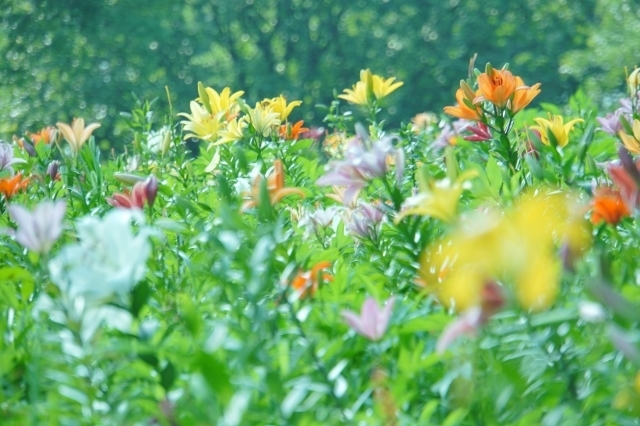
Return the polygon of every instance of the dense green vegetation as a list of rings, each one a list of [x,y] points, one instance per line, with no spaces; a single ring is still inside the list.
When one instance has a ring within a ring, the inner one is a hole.
[[[632,0],[533,0],[514,2],[501,0],[397,1],[286,0],[240,1],[205,0],[140,2],[135,0],[7,0],[0,7],[0,114],[11,119],[0,122],[0,135],[6,137],[77,116],[104,123],[96,134],[103,148],[127,144],[118,114],[131,109],[135,99],[160,99],[154,108],[161,114],[169,111],[164,87],[168,85],[175,110],[185,110],[199,80],[212,87],[228,86],[245,90],[251,103],[276,92],[304,102],[302,108],[307,124],[320,125],[325,113],[314,106],[331,102],[333,90],[340,91],[351,83],[362,67],[378,73],[395,76],[411,84],[412,89],[396,93],[384,112],[394,123],[423,111],[438,111],[449,102],[459,79],[467,73],[469,59],[477,52],[479,63],[511,61],[526,82],[536,79],[545,89],[539,100],[562,103],[584,82],[590,90],[607,93],[621,89],[622,63],[633,64],[638,56],[639,13]]]

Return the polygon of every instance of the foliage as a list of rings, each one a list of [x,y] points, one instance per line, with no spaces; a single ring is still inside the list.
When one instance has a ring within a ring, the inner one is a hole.
[[[451,98],[451,88],[467,74],[469,58],[477,53],[480,61],[499,61],[508,56],[526,81],[536,78],[545,90],[541,99],[548,102],[565,102],[582,81],[575,77],[579,74],[558,73],[561,56],[570,51],[582,51],[587,57],[593,54],[584,44],[599,28],[594,14],[595,0],[568,3],[549,0],[506,2],[501,0],[425,1],[309,1],[305,0],[231,1],[191,0],[187,2],[160,0],[143,4],[133,0],[105,0],[88,2],[83,0],[8,0],[1,6],[0,76],[4,89],[0,95],[0,111],[13,119],[1,124],[0,135],[7,137],[78,116],[104,123],[96,134],[100,147],[107,152],[112,146],[120,150],[130,139],[123,122],[117,118],[120,111],[127,111],[135,99],[159,99],[154,108],[156,125],[169,110],[168,98],[156,88],[168,85],[176,110],[187,110],[186,100],[194,97],[194,84],[200,80],[211,86],[245,90],[250,105],[263,97],[281,95],[303,101],[302,109],[306,123],[318,126],[326,111],[317,109],[315,104],[330,105],[333,91],[349,86],[353,75],[366,66],[378,74],[394,75],[410,84],[414,90],[401,92],[383,108],[382,116],[397,126],[402,119],[420,112],[437,110]],[[608,40],[603,49],[612,47]]]
[[[230,92],[198,85],[199,96],[182,122],[167,114],[162,127],[151,121],[153,103],[139,104],[127,118],[134,139],[124,153],[105,159],[91,134],[96,125],[80,128],[81,139],[64,123],[47,139],[24,138],[0,152],[2,203],[0,247],[0,411],[4,424],[225,424],[546,424],[571,424],[579,415],[585,424],[634,425],[640,410],[637,261],[636,228],[640,173],[626,149],[616,161],[617,136],[596,129],[595,105],[580,91],[563,108],[544,103],[544,110],[524,109],[538,95],[537,86],[522,86],[510,71],[486,66],[461,84],[461,104],[446,111],[473,110],[472,121],[457,120],[442,130],[436,118],[424,114],[397,128],[387,127],[379,104],[392,96],[391,80],[363,71],[361,89],[369,102],[345,106],[335,97],[325,120],[332,133],[292,133],[293,119],[301,113],[296,103],[270,97],[254,104]],[[630,107],[615,118],[622,136],[637,141],[639,82],[632,83]],[[193,135],[207,142],[194,159],[185,140]],[[364,124],[353,123],[354,112],[362,115]]]

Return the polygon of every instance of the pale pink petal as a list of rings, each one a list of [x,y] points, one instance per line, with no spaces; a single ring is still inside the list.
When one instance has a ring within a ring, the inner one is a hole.
[[[451,344],[461,337],[467,335],[474,335],[478,328],[480,319],[482,313],[480,307],[475,307],[463,314],[448,325],[441,334],[436,344],[436,352],[440,354],[444,353]]]
[[[349,325],[353,329],[358,333],[366,337],[366,331],[362,322],[361,318],[357,314],[353,312],[348,310],[343,310],[341,314],[343,318]]]
[[[379,320],[377,324],[377,329],[376,331],[379,339],[383,336],[387,329],[393,308],[394,303],[396,298],[392,297],[388,299],[386,304],[380,313]]]

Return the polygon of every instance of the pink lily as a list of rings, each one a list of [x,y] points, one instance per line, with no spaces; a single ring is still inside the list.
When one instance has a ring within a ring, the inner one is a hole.
[[[53,245],[62,234],[63,226],[62,222],[65,214],[66,207],[66,203],[62,201],[53,202],[49,201],[44,201],[37,205],[32,212],[19,205],[15,204],[9,205],[8,210],[9,214],[18,226],[15,236],[17,241],[26,248],[34,252],[42,254],[49,252]]]
[[[158,183],[155,176],[151,176],[145,180],[137,182],[130,193],[117,193],[107,199],[108,203],[115,207],[125,208],[130,209],[134,208],[142,210],[146,202],[151,207],[152,207],[156,198],[158,189]]]
[[[468,126],[464,129],[473,133],[473,135],[465,136],[464,139],[468,141],[486,141],[492,139],[492,135],[490,130],[487,125],[479,121],[475,126]]]
[[[342,311],[342,317],[357,333],[373,341],[379,340],[385,334],[392,312],[394,301],[394,296],[388,299],[385,306],[381,310],[374,298],[368,296],[362,307],[360,315],[348,310]]]

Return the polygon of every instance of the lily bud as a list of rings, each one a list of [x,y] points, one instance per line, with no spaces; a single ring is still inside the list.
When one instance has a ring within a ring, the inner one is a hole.
[[[634,97],[640,88],[640,68],[635,68],[631,73],[628,78],[628,86],[631,98],[632,97]]]
[[[30,157],[36,157],[37,155],[37,153],[34,147],[31,143],[26,140],[23,139],[23,147]]]
[[[60,179],[59,172],[60,165],[59,161],[55,160],[51,162],[50,162],[47,168],[46,172],[49,176],[52,181],[54,180],[58,180]]]
[[[166,131],[164,135],[163,141],[161,147],[161,154],[164,156],[169,150],[171,146],[172,139],[172,135],[171,131]]]
[[[133,185],[146,179],[145,177],[131,174],[123,173],[114,173],[114,178],[119,181],[127,185]]]
[[[145,182],[145,186],[144,184],[146,198],[149,206],[153,207],[157,194],[158,190],[158,182],[155,176],[151,175]]]

